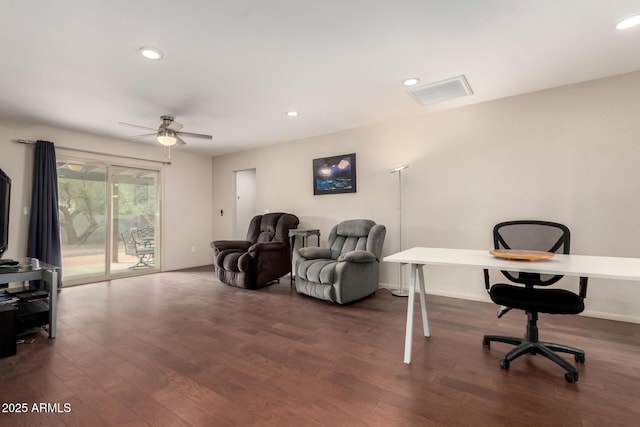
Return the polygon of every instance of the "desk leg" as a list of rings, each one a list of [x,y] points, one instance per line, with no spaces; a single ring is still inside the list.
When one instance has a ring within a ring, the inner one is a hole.
[[[424,265],[411,264],[411,269],[408,300],[405,345],[404,364],[411,364],[412,339],[413,321],[413,313],[415,297],[416,274],[418,275],[420,294],[421,310],[424,336],[429,338],[430,334],[426,306],[424,273],[423,270]]]
[[[404,364],[411,364],[412,339],[413,319],[413,309],[415,297],[415,284],[417,265],[415,264],[411,264],[410,271],[410,278],[408,299],[407,310],[407,315],[405,337],[405,341]]]
[[[419,283],[420,289],[420,297],[423,326],[424,336],[429,338],[430,334],[428,322],[426,305],[425,286],[425,282],[423,269],[424,265],[419,265],[418,268]]]

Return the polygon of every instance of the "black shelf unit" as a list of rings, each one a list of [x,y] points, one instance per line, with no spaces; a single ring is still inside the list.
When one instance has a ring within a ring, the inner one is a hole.
[[[35,299],[17,303],[16,306],[16,335],[22,335],[33,331],[33,329],[42,327],[48,325],[49,321],[49,306],[48,301],[45,297],[40,299]]]
[[[0,305],[0,358],[16,355],[16,313],[17,311],[14,305],[8,303]]]

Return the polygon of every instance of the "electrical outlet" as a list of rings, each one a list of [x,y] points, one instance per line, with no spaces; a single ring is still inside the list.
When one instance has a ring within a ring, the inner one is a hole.
[[[191,248],[191,252],[194,253],[196,252],[196,246],[192,246]]]

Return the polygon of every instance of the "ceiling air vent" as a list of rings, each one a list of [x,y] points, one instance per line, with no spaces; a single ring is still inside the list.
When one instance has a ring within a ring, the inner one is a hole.
[[[407,93],[413,97],[420,105],[428,105],[449,100],[452,99],[473,94],[473,93],[464,75],[421,86],[410,89]]]

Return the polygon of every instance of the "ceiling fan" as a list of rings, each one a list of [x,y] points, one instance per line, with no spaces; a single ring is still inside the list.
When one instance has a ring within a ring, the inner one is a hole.
[[[175,121],[173,117],[166,115],[160,117],[162,122],[158,129],[151,128],[143,126],[121,122],[118,124],[150,130],[155,132],[140,135],[132,136],[132,138],[142,138],[152,136],[156,136],[159,143],[169,147],[176,144],[185,145],[186,143],[182,138],[182,136],[207,139],[211,140],[213,136],[209,135],[180,131],[182,129],[183,125]]]

